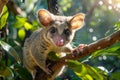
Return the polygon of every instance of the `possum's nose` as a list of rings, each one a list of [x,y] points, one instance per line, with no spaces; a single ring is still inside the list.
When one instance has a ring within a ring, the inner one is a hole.
[[[59,46],[60,47],[64,45],[64,39],[60,37],[58,37],[56,41],[56,46]]]

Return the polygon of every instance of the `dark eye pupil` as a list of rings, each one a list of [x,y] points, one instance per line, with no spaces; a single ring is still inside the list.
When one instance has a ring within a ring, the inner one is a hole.
[[[64,32],[65,35],[68,36],[70,35],[70,30],[68,29],[67,28]]]
[[[53,33],[57,32],[56,31],[56,28],[54,27],[52,27],[50,32]]]

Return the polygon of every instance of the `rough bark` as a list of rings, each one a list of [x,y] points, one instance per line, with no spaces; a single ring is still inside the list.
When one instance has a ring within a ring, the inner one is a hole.
[[[60,10],[59,12],[60,8],[58,4],[58,0],[47,0],[48,8],[49,11],[55,15],[59,15],[60,14]]]

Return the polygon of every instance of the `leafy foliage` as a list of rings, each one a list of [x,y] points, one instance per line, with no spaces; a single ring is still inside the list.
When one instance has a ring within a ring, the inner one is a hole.
[[[106,49],[100,50],[99,50],[95,52],[91,55],[91,58],[93,58],[106,55],[107,56],[115,56],[119,58],[120,58],[120,52],[119,54],[120,50],[120,42],[117,43],[112,46]]]
[[[17,21],[12,25],[16,28],[20,28],[23,27],[27,19],[23,17],[16,16]]]
[[[1,15],[0,13],[0,29],[2,29],[5,25],[9,14],[8,10],[6,6],[4,6],[2,13]]]
[[[6,8],[9,6],[4,6],[2,13],[0,15],[0,47],[2,50],[0,49],[0,80],[32,80],[32,78],[30,74],[23,66],[21,61],[22,57],[22,49],[24,41],[25,38],[30,35],[29,33],[39,28],[40,26],[37,20],[36,13],[38,9],[43,8],[47,8],[47,0],[16,0],[15,3],[21,10],[22,8],[22,13],[18,15],[14,15],[13,13],[14,13],[10,8]],[[77,32],[74,40],[73,41],[74,46],[76,46],[81,43],[85,43],[88,44],[99,39],[112,33],[116,30],[120,30],[120,25],[119,18],[120,14],[119,9],[120,1],[118,0],[89,0],[59,0],[59,4],[61,7],[61,12],[63,11],[64,15],[66,15],[70,16],[80,12],[86,13],[86,24],[82,29]],[[56,80],[63,80],[67,79],[72,80],[118,80],[120,79],[119,74],[120,76],[120,42],[119,42],[108,48],[94,52],[92,55],[87,56],[84,58],[77,61],[68,60],[68,66],[69,68],[64,72],[63,76],[56,78]],[[8,26],[9,36],[8,34],[7,41],[5,41],[5,37],[1,37],[1,29],[6,26]],[[53,55],[52,51],[50,55],[49,53],[49,58],[52,60],[57,60],[59,59],[59,55]]]
[[[12,70],[8,67],[7,67],[3,69],[0,69],[0,74],[3,78],[5,80],[12,80],[12,79],[14,76]]]
[[[17,76],[21,78],[21,80],[32,80],[32,77],[28,71],[23,67],[21,65],[15,64],[14,67],[14,71],[15,71]]]
[[[120,78],[119,74],[120,76],[120,71],[116,72],[112,73],[112,74],[109,79],[110,80],[119,80]]]
[[[15,49],[13,48],[8,44],[3,41],[0,41],[0,44],[2,48],[12,56],[13,56],[18,63],[22,62],[21,61],[19,56],[16,51],[17,50],[13,50]]]
[[[120,30],[120,22],[116,22],[115,24],[115,28],[116,30]]]
[[[98,71],[97,69],[85,64],[79,63],[81,62],[73,61],[69,60],[68,62],[68,66],[73,69],[76,75],[83,80],[107,80],[105,79],[104,78],[102,74],[100,74],[100,70]]]

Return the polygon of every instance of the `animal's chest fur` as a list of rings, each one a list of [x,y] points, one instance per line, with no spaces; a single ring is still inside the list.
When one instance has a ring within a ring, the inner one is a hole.
[[[32,56],[35,56],[32,54],[39,55],[43,58],[46,58],[49,52],[54,51],[52,52],[60,53],[64,50],[62,49],[64,48],[58,47],[46,41],[44,36],[43,35],[42,31],[39,31],[35,33],[29,38],[28,39],[29,45],[26,45],[31,49],[29,49],[31,53]],[[39,36],[37,35],[40,34]]]

